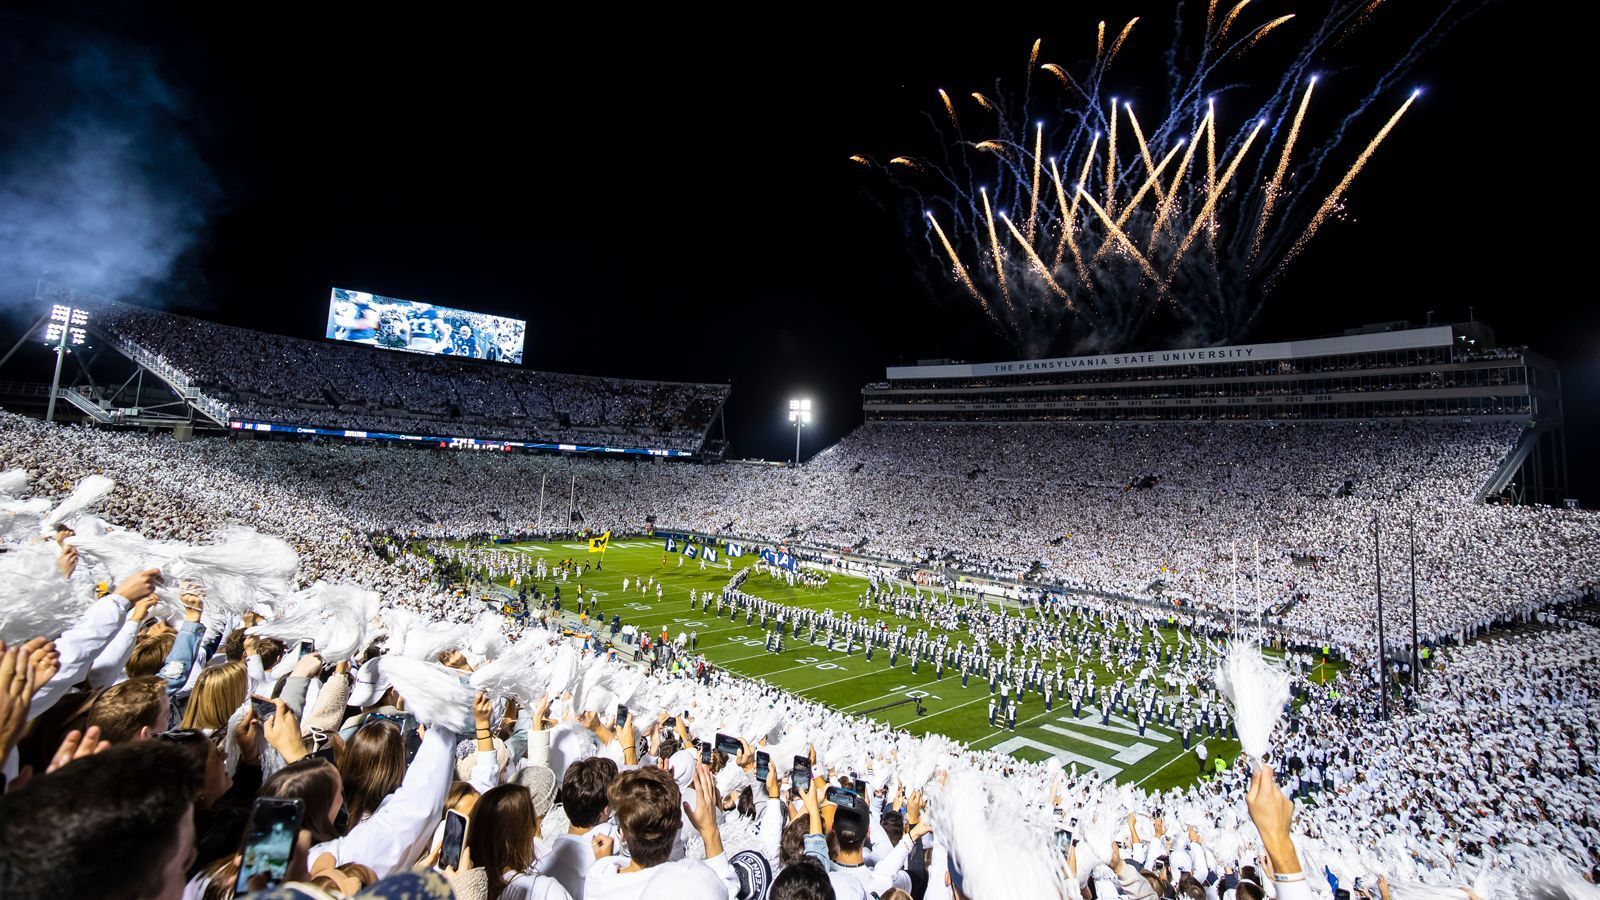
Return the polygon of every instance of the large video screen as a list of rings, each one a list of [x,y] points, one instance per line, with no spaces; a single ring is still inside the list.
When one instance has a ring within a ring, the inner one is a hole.
[[[526,326],[526,321],[387,297],[366,292],[333,288],[325,336],[329,339],[409,352],[455,356],[517,364],[522,363]]]

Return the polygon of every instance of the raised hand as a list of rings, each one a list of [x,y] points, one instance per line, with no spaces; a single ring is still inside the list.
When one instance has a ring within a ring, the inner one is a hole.
[[[76,547],[63,545],[57,560],[57,569],[64,578],[71,578],[78,561],[78,551]]]
[[[262,735],[260,723],[255,720],[254,708],[246,709],[245,714],[235,728],[234,737],[240,749],[242,761],[252,765],[259,765]]]
[[[309,678],[320,672],[323,667],[322,657],[317,652],[308,653],[297,661],[291,672],[292,676]]]
[[[294,713],[282,699],[272,699],[275,710],[274,714],[263,726],[265,736],[268,743],[282,755],[287,763],[293,763],[307,755],[301,737],[299,724]]]
[[[76,760],[91,756],[110,748],[110,743],[101,739],[101,733],[98,726],[90,726],[84,733],[73,729],[66,736],[49,763],[45,773],[48,774]]]
[[[56,675],[60,667],[60,658],[55,644],[42,638],[34,638],[22,646],[21,651],[25,655],[29,674],[27,689],[29,697],[46,684]]]
[[[28,688],[30,670],[22,647],[6,648],[0,641],[0,754],[8,755],[21,736],[22,731],[27,722],[27,715],[32,695]]]
[[[162,579],[159,568],[151,568],[126,577],[119,582],[114,593],[131,602],[143,599],[153,594],[156,586],[162,583]]]
[[[1301,871],[1301,866],[1290,836],[1294,810],[1293,803],[1276,784],[1272,767],[1262,764],[1253,775],[1247,795],[1247,807],[1251,818],[1261,836],[1268,857],[1279,874],[1293,874]]]

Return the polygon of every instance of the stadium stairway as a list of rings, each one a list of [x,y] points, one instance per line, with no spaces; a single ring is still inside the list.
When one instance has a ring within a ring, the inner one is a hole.
[[[1557,426],[1547,419],[1532,421],[1525,430],[1514,447],[1499,464],[1489,478],[1474,496],[1474,503],[1483,503],[1490,497],[1499,494],[1509,485],[1533,451],[1537,448],[1543,437]]]

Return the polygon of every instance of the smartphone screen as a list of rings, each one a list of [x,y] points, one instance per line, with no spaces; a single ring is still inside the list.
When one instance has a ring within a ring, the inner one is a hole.
[[[416,719],[409,713],[394,714],[380,713],[368,715],[367,724],[376,721],[387,721],[393,723],[400,729],[406,760],[408,764],[413,760],[421,745],[421,738]]]
[[[467,822],[467,818],[454,810],[447,810],[445,814],[445,825],[438,862],[438,868],[453,871],[459,869]]]
[[[314,651],[314,642],[310,639],[305,639],[300,642],[298,656],[301,658]]]
[[[718,733],[715,739],[715,748],[731,757],[737,757],[742,751],[742,745],[736,737]]]
[[[757,779],[760,783],[765,784],[770,774],[770,755],[764,751],[757,751],[755,759],[756,765],[756,773]]]
[[[627,707],[623,705],[619,705],[617,709],[616,723],[615,727],[619,729],[623,727],[627,723],[629,716],[629,711]]]
[[[852,791],[836,786],[830,786],[825,793],[825,800],[836,805],[854,807],[858,796]]]
[[[713,746],[709,743],[705,743],[701,745],[701,762],[708,766],[712,764],[713,760]]]
[[[854,789],[857,796],[865,798],[867,795],[867,788],[865,780],[859,779],[854,779]]]
[[[669,730],[676,728],[676,717],[669,716],[664,723],[664,727]]]
[[[812,777],[809,756],[795,756],[794,765],[791,775],[791,781],[795,790],[802,792],[809,790]]]
[[[245,828],[235,893],[239,896],[275,888],[285,880],[295,841],[304,813],[303,802],[297,798],[258,798],[253,805]]]
[[[250,698],[256,722],[264,722],[270,717],[275,714],[275,706],[270,700],[256,696]]]

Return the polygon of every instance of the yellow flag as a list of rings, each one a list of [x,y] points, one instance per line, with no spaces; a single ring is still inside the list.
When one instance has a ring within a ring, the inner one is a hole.
[[[607,548],[611,534],[609,530],[601,536],[597,538],[591,538],[588,543],[588,551],[592,553],[603,553]]]

